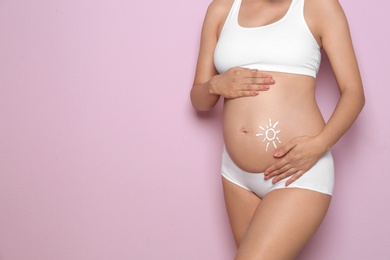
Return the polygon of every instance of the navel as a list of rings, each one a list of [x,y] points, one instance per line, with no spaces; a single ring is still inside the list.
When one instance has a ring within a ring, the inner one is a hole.
[[[247,132],[249,131],[245,128],[241,128],[241,132],[245,134],[249,133]]]

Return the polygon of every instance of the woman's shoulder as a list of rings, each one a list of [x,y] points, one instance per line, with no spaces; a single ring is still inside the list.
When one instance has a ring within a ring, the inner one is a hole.
[[[234,0],[213,0],[209,5],[207,12],[207,14],[213,17],[217,18],[226,17],[230,10],[233,4]]]
[[[214,29],[217,36],[221,30],[223,24],[226,19],[234,1],[235,0],[214,0],[209,4],[205,18],[204,25],[204,26],[208,28],[212,28],[213,31]]]
[[[335,15],[339,14],[340,10],[342,13],[342,8],[338,0],[305,0],[305,11],[307,10],[310,14],[317,17],[318,18],[323,18],[330,15]]]
[[[346,18],[342,8],[338,0],[305,0],[305,9],[304,7],[305,18],[310,28],[317,39],[322,38],[324,31],[331,29],[331,30],[335,29],[335,24],[334,26],[335,21],[346,21]]]

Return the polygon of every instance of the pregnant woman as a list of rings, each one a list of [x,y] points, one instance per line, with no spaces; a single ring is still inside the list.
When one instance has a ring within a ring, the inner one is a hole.
[[[364,105],[364,96],[362,84],[345,14],[337,0],[214,0],[209,6],[203,25],[200,49],[194,82],[191,92],[191,101],[196,111],[207,111],[213,108],[220,97],[224,97],[223,130],[225,145],[222,157],[222,178],[226,205],[233,233],[238,249],[236,259],[294,259],[320,225],[328,209],[333,190],[334,180],[333,160],[330,149],[349,128],[353,123]],[[316,76],[320,65],[322,47],[330,61],[340,92],[340,98],[328,122],[324,121],[315,99]]]

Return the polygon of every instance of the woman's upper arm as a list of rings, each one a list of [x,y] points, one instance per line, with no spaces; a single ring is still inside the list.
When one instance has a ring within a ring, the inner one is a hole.
[[[200,47],[198,57],[198,61],[197,63],[194,84],[201,84],[207,82],[213,76],[217,74],[217,72],[214,66],[214,62],[213,58],[215,46],[216,46],[220,29],[227,15],[228,10],[227,6],[228,6],[230,0],[214,0],[209,6],[205,17],[202,29]]]
[[[348,23],[344,12],[341,6],[337,0],[318,0],[320,11],[320,15],[319,19],[320,25],[320,35],[322,46],[328,57],[341,92],[347,89],[353,88],[354,91],[361,91],[363,94],[361,78],[358,65],[353,46]]]

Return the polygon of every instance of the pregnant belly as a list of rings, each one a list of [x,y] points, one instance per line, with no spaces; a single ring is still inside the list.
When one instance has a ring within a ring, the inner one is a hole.
[[[224,139],[226,148],[233,161],[242,169],[248,172],[258,173],[262,172],[270,165],[278,160],[272,156],[276,149],[281,147],[295,137],[304,136],[316,136],[323,128],[325,123],[316,103],[313,96],[305,94],[302,96],[291,97],[291,95],[280,95],[273,93],[276,95],[261,96],[255,97],[226,100],[224,106]]]

